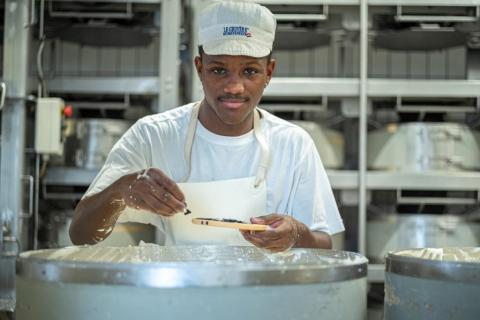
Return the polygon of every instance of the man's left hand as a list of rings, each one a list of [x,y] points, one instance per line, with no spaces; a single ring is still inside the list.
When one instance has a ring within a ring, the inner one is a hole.
[[[258,247],[267,249],[274,252],[278,252],[290,249],[296,244],[299,239],[301,230],[301,223],[290,216],[275,214],[271,214],[265,216],[250,218],[251,223],[258,224],[263,224],[271,227],[265,231],[252,232],[244,230],[241,230],[243,237],[248,241]]]

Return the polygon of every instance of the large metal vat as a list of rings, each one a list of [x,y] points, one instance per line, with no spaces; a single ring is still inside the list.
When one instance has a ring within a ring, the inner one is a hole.
[[[403,320],[407,319],[440,320],[454,319],[463,320],[480,320],[480,305],[477,300],[480,295],[480,248],[459,248],[436,248],[414,249],[388,253],[386,263],[385,286],[385,320]]]
[[[368,134],[368,166],[372,169],[404,171],[408,172],[441,171],[480,170],[480,133],[472,131],[467,125],[452,123],[406,123],[399,125],[391,125],[384,129],[374,131]]]
[[[181,247],[165,247],[149,244],[136,247],[72,247],[55,250],[45,250],[21,253],[17,265],[17,320],[57,320],[154,319],[233,319],[283,319],[332,319],[345,320],[366,318],[367,260],[359,254],[339,251],[308,249],[296,249],[276,255],[254,247],[203,246]]]
[[[385,262],[385,257],[390,251],[414,248],[436,247],[475,246],[480,245],[480,224],[466,220],[460,216],[450,215],[418,214],[389,214],[371,218],[367,223],[367,256],[371,261],[381,263]]]

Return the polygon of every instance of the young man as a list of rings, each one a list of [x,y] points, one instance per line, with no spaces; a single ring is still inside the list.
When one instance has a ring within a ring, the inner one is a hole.
[[[275,251],[281,251],[295,247],[331,248],[330,235],[344,230],[328,179],[312,140],[305,131],[258,108],[258,104],[275,68],[275,60],[271,59],[276,23],[274,16],[267,8],[251,2],[233,1],[219,1],[208,6],[200,13],[199,56],[195,57],[195,67],[204,89],[204,100],[141,119],[122,137],[112,150],[104,166],[77,207],[70,231],[71,240],[76,244],[96,243],[109,235],[117,221],[139,221],[152,223],[165,233],[167,245],[178,244],[200,244],[253,245]],[[269,225],[268,231],[250,232],[192,225],[192,217],[227,218]],[[192,214],[184,215],[187,204]]]

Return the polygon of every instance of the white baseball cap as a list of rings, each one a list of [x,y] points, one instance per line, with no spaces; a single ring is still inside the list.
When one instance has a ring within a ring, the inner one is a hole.
[[[202,10],[199,16],[199,23],[198,40],[205,53],[211,55],[241,55],[259,58],[271,54],[275,34],[276,24],[276,19],[270,10],[252,1],[223,1],[215,2],[209,5]]]

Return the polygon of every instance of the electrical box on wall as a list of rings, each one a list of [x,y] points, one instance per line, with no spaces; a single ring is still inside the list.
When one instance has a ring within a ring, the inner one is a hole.
[[[63,145],[62,130],[63,116],[65,104],[63,100],[59,98],[39,98],[37,101],[35,128],[35,148],[36,152],[42,154],[61,155],[63,152]]]

